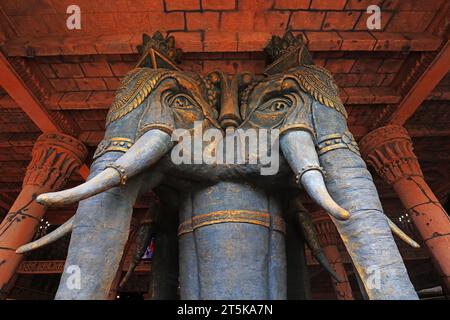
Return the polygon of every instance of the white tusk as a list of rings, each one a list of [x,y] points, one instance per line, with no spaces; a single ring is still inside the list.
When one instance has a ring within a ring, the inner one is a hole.
[[[350,218],[350,213],[346,210],[340,207],[330,196],[326,187],[323,175],[324,173],[320,165],[313,140],[310,133],[305,131],[298,130],[294,131],[289,131],[282,136],[280,140],[280,144],[284,155],[293,170],[297,175],[297,183],[301,184],[309,195],[312,198],[324,209],[335,218],[339,220],[346,220]]]
[[[62,225],[50,233],[42,237],[37,240],[22,246],[17,249],[15,253],[21,254],[26,253],[45,246],[59,239],[68,234],[72,231],[73,225],[74,216],[73,216]]]
[[[45,206],[71,204],[90,197],[110,189],[120,184],[125,184],[126,180],[132,177],[146,169],[155,163],[164,155],[169,151],[173,143],[169,134],[158,129],[154,129],[147,132],[124,154],[113,163],[109,164],[105,170],[86,182],[74,188],[58,192],[47,193],[40,195],[36,198],[37,202]]]
[[[402,230],[392,221],[386,216],[389,226],[393,234],[397,235],[399,238],[409,245],[414,248],[420,248],[420,245],[415,241],[411,238]]]

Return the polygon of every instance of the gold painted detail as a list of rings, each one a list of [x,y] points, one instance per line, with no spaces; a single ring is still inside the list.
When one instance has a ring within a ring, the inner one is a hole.
[[[117,137],[109,139],[105,139],[101,141],[96,150],[94,154],[94,160],[106,153],[115,151],[118,152],[124,152],[124,153],[128,151],[134,143],[134,141],[130,139],[121,137]]]
[[[249,99],[252,92],[255,88],[260,82],[258,81],[254,81],[251,83],[242,91],[240,99],[241,107],[241,116],[244,120],[250,111],[251,110],[246,110],[248,109]]]
[[[310,126],[309,125],[298,123],[300,124],[291,124],[283,126],[278,130],[280,130],[279,135],[281,136],[285,134],[290,131],[304,131],[309,132],[315,139],[316,134],[315,130]]]
[[[144,68],[136,68],[127,74],[116,94],[116,96],[107,116],[106,123],[107,127],[111,123],[123,117],[138,107],[152,91],[167,72],[155,71],[154,69]]]
[[[172,134],[175,129],[173,126],[163,123],[153,123],[146,125],[141,128],[138,130],[137,137],[140,137],[147,132],[154,129],[160,130],[168,134],[168,135],[172,135]]]
[[[245,223],[258,225],[275,230],[280,232],[285,233],[285,222],[280,216],[273,216],[272,222],[270,214],[266,212],[262,212],[243,210],[225,210],[198,215],[180,224],[178,230],[178,236],[192,232],[199,228],[210,225],[224,223]]]
[[[343,104],[339,97],[338,88],[334,81],[330,72],[322,67],[313,65],[303,65],[295,70],[298,70],[293,74],[299,81],[303,89],[314,97],[314,99],[328,107],[332,108],[339,112],[346,118],[348,117],[347,113]]]
[[[322,137],[321,141],[318,144],[318,152],[319,156],[327,152],[332,150],[346,148],[360,156],[359,147],[354,138],[352,134],[348,131],[343,133],[333,134]]]
[[[120,183],[121,185],[125,185],[127,181],[128,177],[126,173],[126,170],[120,165],[116,163],[110,163],[105,166],[105,169],[110,168],[114,169],[119,175],[120,179]]]
[[[296,175],[295,180],[297,184],[300,184],[301,182],[302,177],[306,172],[311,171],[318,171],[323,175],[321,176],[325,176],[326,174],[325,169],[324,171],[323,167],[316,165],[310,165],[302,167]]]

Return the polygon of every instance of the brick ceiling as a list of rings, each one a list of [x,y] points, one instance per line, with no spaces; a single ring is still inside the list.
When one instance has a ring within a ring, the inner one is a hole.
[[[262,49],[273,34],[281,35],[288,29],[302,35],[312,53],[316,64],[324,66],[332,72],[341,90],[341,95],[349,114],[349,127],[358,139],[371,130],[388,122],[392,114],[400,107],[408,109],[401,102],[414,91],[422,76],[426,84],[429,70],[445,49],[449,33],[450,1],[439,0],[196,0],[0,0],[0,48],[8,64],[13,68],[24,85],[62,130],[77,137],[87,145],[92,154],[97,143],[102,139],[106,114],[122,77],[134,66],[138,58],[136,47],[140,43],[143,31],[150,34],[158,30],[175,35],[177,46],[185,52],[182,63],[184,69],[204,73],[219,68],[232,74],[246,71],[261,74],[266,63]],[[428,181],[441,199],[445,200],[450,191],[449,179],[450,141],[450,77],[448,73],[417,105],[417,110],[406,119],[405,125],[413,138],[415,149]],[[34,142],[43,129],[36,121],[28,116],[25,109],[10,96],[15,93],[3,89],[0,81],[0,209],[4,212],[17,195]],[[392,189],[375,176],[386,211],[391,215],[397,215],[402,208]],[[374,3],[381,7],[382,31],[368,31],[366,25],[367,18],[366,7]],[[81,7],[82,30],[68,30],[66,26],[66,9],[72,3]],[[75,184],[83,179],[76,173],[71,183]]]

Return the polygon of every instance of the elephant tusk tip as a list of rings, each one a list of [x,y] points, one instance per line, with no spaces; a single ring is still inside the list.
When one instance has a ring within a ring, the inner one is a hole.
[[[27,250],[26,246],[22,246],[18,248],[15,252],[18,254],[22,254],[27,252]]]
[[[411,244],[412,247],[415,248],[420,248],[421,247],[417,242],[413,241]]]
[[[36,201],[36,202],[42,205],[47,206],[49,205],[49,200],[50,200],[48,196],[45,194],[44,194],[37,196]]]
[[[17,248],[15,252],[18,254],[22,254],[27,253],[34,250],[39,247],[35,242],[31,242],[33,243],[30,243],[23,245],[18,248]]]
[[[337,219],[337,220],[344,221],[349,219],[350,217],[350,213],[346,210],[341,208],[339,211],[331,215]]]

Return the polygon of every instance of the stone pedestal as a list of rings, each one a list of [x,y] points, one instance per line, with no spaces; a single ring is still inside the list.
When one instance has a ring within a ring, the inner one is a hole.
[[[337,231],[330,217],[324,212],[320,211],[312,214],[312,220],[318,234],[320,243],[326,257],[342,281],[343,282],[338,282],[333,278],[331,278],[338,300],[352,300],[354,299],[352,291],[342,259],[342,258],[337,245],[339,240]]]
[[[46,208],[35,202],[33,198],[42,193],[58,190],[69,178],[73,171],[81,165],[87,155],[87,150],[81,142],[69,136],[59,133],[48,133],[40,136],[36,142],[32,152],[32,159],[28,166],[20,193],[0,226],[0,296],[4,297],[11,287],[13,278],[16,270],[22,260],[23,255],[14,253],[16,249],[32,240],[40,221],[45,214]]]
[[[450,218],[426,182],[417,159],[414,153],[411,139],[406,129],[400,126],[390,125],[373,130],[359,142],[362,155],[368,164],[374,167],[378,174],[388,183],[392,185],[406,209],[431,256],[447,290],[450,290]]]

